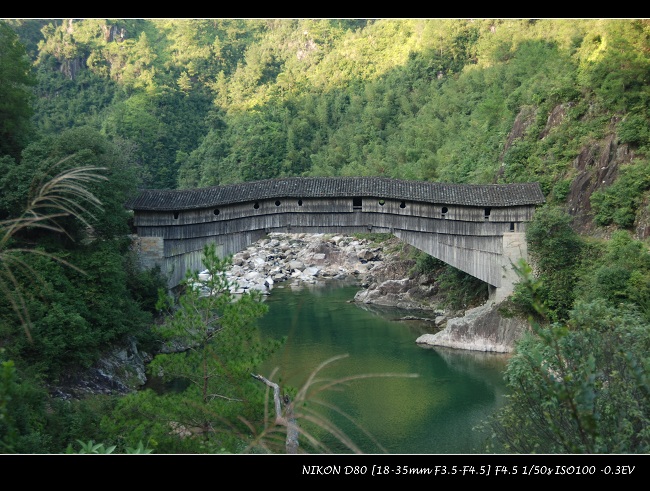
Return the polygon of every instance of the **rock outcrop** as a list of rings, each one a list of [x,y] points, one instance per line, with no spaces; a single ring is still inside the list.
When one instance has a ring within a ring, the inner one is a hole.
[[[468,310],[464,316],[448,319],[444,329],[434,334],[425,334],[416,339],[416,343],[460,349],[502,353],[509,353],[513,352],[517,342],[531,327],[526,320],[514,317],[506,317],[500,313],[500,304],[489,303]]]
[[[127,339],[124,344],[115,347],[109,351],[91,368],[83,372],[76,372],[63,376],[59,384],[50,388],[50,393],[55,397],[62,399],[73,399],[82,397],[89,394],[102,394],[113,395],[130,393],[145,384],[147,380],[146,373],[146,364],[151,361],[152,356],[139,350],[133,339]]]

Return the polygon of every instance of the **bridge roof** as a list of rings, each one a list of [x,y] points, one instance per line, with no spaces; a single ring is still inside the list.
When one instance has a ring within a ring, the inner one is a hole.
[[[490,184],[486,185],[457,184],[393,179],[377,177],[289,177],[248,182],[204,188],[177,190],[143,190],[127,204],[128,209],[150,211],[180,210],[209,208],[235,203],[277,198],[322,198],[369,197],[404,200],[441,204],[486,207],[500,207],[542,204],[545,200],[539,183]]]

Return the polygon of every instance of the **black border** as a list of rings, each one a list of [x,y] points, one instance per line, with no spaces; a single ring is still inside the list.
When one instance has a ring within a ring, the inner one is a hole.
[[[4,469],[20,469],[27,471],[31,484],[36,484],[39,478],[50,485],[59,475],[78,480],[82,475],[94,482],[98,479],[104,484],[118,483],[169,484],[182,483],[198,478],[210,481],[216,486],[235,479],[241,484],[248,482],[254,485],[262,479],[271,479],[293,485],[297,481],[313,483],[348,482],[355,484],[366,482],[381,484],[387,482],[446,482],[451,483],[480,482],[496,484],[527,481],[556,482],[623,482],[631,484],[650,477],[650,454],[548,455],[440,454],[403,455],[399,454],[383,455],[238,455],[226,454],[204,455],[126,455],[122,454],[100,455],[6,455],[0,455],[0,462]],[[44,472],[30,472],[37,469]]]

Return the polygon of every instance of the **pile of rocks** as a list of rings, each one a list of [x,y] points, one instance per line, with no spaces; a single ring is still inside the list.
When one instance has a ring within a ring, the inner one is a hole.
[[[445,312],[440,310],[435,279],[419,274],[411,274],[415,261],[404,257],[403,247],[411,247],[403,244],[395,237],[378,243],[368,239],[340,235],[271,233],[268,237],[251,245],[245,250],[234,255],[231,268],[225,272],[233,294],[241,294],[255,290],[267,296],[278,283],[287,283],[293,287],[340,279],[351,279],[357,282],[361,288],[354,297],[354,301],[360,304],[390,307],[416,311],[430,311],[439,327],[446,319]],[[198,276],[207,280],[208,274],[205,270]]]
[[[231,293],[239,294],[254,290],[259,291],[263,294],[270,294],[274,286],[279,283],[288,282],[293,285],[299,285],[305,283],[312,284],[322,281],[355,277],[361,279],[377,265],[384,258],[382,248],[365,239],[359,239],[340,235],[271,233],[268,237],[253,244],[243,251],[237,253],[233,256],[232,265],[226,272],[226,276],[232,285]],[[199,276],[206,274],[205,270]]]

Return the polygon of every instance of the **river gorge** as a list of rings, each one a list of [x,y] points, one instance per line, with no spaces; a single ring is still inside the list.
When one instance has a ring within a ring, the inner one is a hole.
[[[261,374],[287,386],[301,388],[318,366],[324,365],[317,377],[331,380],[353,378],[335,389],[319,392],[316,385],[310,406],[318,407],[319,414],[351,437],[352,446],[335,441],[328,442],[333,453],[483,453],[485,435],[474,429],[503,404],[506,387],[503,376],[509,354],[506,350],[482,349],[490,343],[480,343],[472,349],[457,349],[417,340],[443,333],[449,323],[463,319],[463,311],[448,311],[440,305],[435,281],[425,275],[410,275],[415,262],[406,245],[393,237],[351,237],[317,234],[270,234],[266,238],[234,255],[227,275],[236,296],[250,290],[261,291],[270,311],[258,321],[262,334],[276,339],[287,338],[283,348],[261,368]],[[97,366],[56,389],[60,397],[76,397],[84,393],[127,393],[148,384],[146,366],[152,355],[140,352],[134,343],[110,352]],[[318,436],[327,441],[328,434]]]

